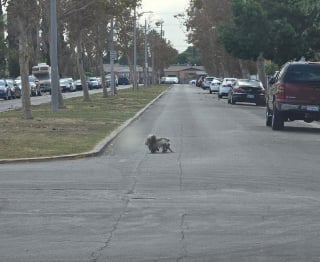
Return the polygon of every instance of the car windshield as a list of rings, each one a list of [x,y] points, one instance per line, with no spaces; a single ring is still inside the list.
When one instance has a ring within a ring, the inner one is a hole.
[[[30,75],[28,77],[28,81],[30,82],[34,82],[38,80],[38,78],[34,77],[36,76]],[[14,80],[18,81],[21,81],[21,76],[19,76]]]
[[[289,82],[320,82],[320,64],[300,64],[298,65],[292,65],[288,68],[287,72],[284,77],[284,81]]]
[[[262,87],[259,82],[255,81],[239,81],[239,86],[244,87],[260,88],[262,88]]]

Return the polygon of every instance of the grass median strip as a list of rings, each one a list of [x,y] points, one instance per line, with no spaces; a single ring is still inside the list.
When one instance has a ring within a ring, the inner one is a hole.
[[[94,146],[128,119],[132,117],[140,110],[167,88],[167,86],[154,86],[145,88],[141,86],[137,92],[131,89],[119,90],[117,96],[102,97],[102,92],[90,96],[91,102],[84,102],[82,96],[65,100],[66,109],[61,109],[55,113],[51,113],[51,104],[44,104],[32,107],[33,120],[21,120],[21,110],[16,110],[0,113],[0,130],[1,134],[0,139],[1,148],[0,153],[0,159],[6,159],[53,156],[80,153],[92,150]]]

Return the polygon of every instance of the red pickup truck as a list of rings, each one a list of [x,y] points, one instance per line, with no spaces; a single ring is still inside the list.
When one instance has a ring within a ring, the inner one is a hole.
[[[309,123],[316,120],[320,120],[320,63],[316,62],[303,62],[292,62],[286,63],[276,75],[270,79],[268,89],[267,87],[266,102],[266,125],[271,126],[273,130],[280,130],[284,128],[284,122],[298,120],[303,120]]]

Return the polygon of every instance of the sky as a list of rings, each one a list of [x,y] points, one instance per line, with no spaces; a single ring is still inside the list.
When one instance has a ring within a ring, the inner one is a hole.
[[[174,17],[174,15],[185,12],[189,4],[189,0],[142,0],[142,8],[136,11],[139,13],[152,11],[152,13],[147,13],[143,15],[140,19],[140,24],[144,24],[146,18],[151,26],[155,26],[155,21],[161,19],[163,20],[163,25],[164,37],[171,42],[173,48],[177,49],[179,53],[183,52],[187,49],[188,45],[186,41],[187,38],[185,32],[185,28],[181,25],[182,21]],[[160,34],[160,28],[159,31]]]

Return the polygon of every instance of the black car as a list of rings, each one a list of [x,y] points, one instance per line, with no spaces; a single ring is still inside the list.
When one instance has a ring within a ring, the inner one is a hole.
[[[118,85],[129,85],[130,83],[129,79],[126,77],[119,77],[118,80]]]
[[[228,96],[228,103],[230,104],[234,104],[238,102],[245,102],[254,103],[257,105],[265,106],[265,90],[261,82],[256,80],[241,79],[237,79],[230,89]]]

